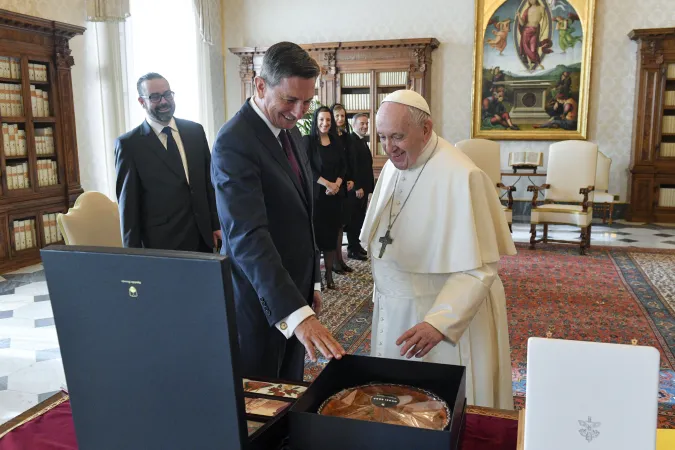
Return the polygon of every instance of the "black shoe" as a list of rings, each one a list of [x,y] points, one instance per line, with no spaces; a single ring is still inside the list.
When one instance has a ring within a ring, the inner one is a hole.
[[[364,256],[367,256],[368,254],[366,250],[365,250],[361,247],[359,247],[358,252]]]
[[[332,269],[333,272],[339,275],[344,275],[346,272],[340,266],[336,265],[334,265]]]
[[[357,251],[349,251],[348,253],[348,257],[352,259],[363,261],[367,261],[368,258],[364,255],[361,253]]]
[[[340,267],[344,272],[350,273],[354,271],[351,267],[350,267],[345,263],[343,261]]]

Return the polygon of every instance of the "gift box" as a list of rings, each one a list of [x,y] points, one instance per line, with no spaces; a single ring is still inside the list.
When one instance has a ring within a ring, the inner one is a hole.
[[[290,442],[292,450],[375,450],[385,449],[390,450],[420,448],[427,450],[455,450],[459,448],[463,426],[466,402],[465,391],[465,367],[449,365],[347,355],[340,360],[332,360],[291,408],[289,414]],[[344,389],[373,383],[404,385],[424,390],[434,394],[447,403],[450,410],[450,423],[442,431],[317,414],[317,412],[325,400]]]
[[[287,411],[306,388],[306,384],[244,378],[238,363],[239,353],[230,263],[226,257],[212,254],[123,248],[65,246],[51,246],[41,251],[70,398],[79,449],[111,450],[128,449],[274,450],[281,445],[288,433]]]

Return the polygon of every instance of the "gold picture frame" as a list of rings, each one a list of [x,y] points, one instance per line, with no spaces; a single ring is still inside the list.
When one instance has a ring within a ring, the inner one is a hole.
[[[595,0],[476,0],[476,16],[472,96],[472,116],[471,137],[499,140],[550,140],[587,139],[589,99],[595,8]]]

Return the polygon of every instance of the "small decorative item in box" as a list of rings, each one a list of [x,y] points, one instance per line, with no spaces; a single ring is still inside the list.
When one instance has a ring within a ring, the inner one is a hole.
[[[295,450],[339,450],[357,448],[363,450],[408,450],[412,448],[423,448],[427,450],[457,450],[461,438],[466,403],[465,392],[465,367],[380,358],[347,355],[340,360],[332,360],[290,409],[290,445]]]
[[[246,421],[251,448],[256,449],[273,449],[286,439],[288,432],[288,420],[286,416],[289,408],[307,389],[308,384],[303,382],[244,378],[243,385]]]

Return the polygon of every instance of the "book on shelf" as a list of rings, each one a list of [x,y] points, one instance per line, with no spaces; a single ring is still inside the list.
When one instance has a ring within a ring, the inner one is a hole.
[[[378,73],[378,85],[390,86],[401,85],[407,85],[408,79],[408,72],[401,71],[399,72],[382,72]]]
[[[17,84],[5,83],[0,83],[0,115],[10,117],[20,117],[24,115],[23,100],[21,93],[21,86]]]
[[[20,61],[18,58],[14,58],[5,56],[0,56],[0,77],[4,78],[20,80],[21,76],[21,72]]]
[[[342,86],[343,88],[356,87],[370,87],[371,80],[371,76],[370,71],[366,73],[343,73],[341,77]]]
[[[25,189],[30,188],[30,180],[28,170],[28,164],[29,163],[25,162],[20,164],[8,165],[6,166],[7,180],[7,186],[9,190],[21,189]]]
[[[52,155],[55,153],[53,135],[53,127],[47,127],[43,128],[35,128],[35,146],[37,155]]]
[[[662,125],[662,133],[672,134],[675,133],[675,116],[663,116]]]
[[[659,188],[659,206],[664,207],[675,207],[675,187],[671,188]]]
[[[664,101],[665,106],[675,106],[675,90],[671,91],[667,91],[665,92]]]
[[[543,153],[539,152],[509,152],[508,165],[511,167],[524,167],[522,166],[530,167],[534,166],[539,167],[543,165]]]
[[[342,94],[341,99],[343,104],[347,111],[362,110],[370,110],[370,94]]]
[[[47,245],[62,241],[62,236],[58,227],[56,218],[58,213],[50,213],[48,214],[44,214],[42,218],[43,224],[43,228],[45,239],[45,244]]]
[[[49,107],[48,92],[37,88],[35,85],[31,85],[30,89],[31,93],[31,105],[32,113],[34,117],[48,117],[50,109]]]
[[[29,80],[32,81],[47,82],[47,66],[42,64],[34,63],[29,63]]]
[[[660,145],[660,156],[663,157],[675,157],[675,143],[670,143],[662,142]]]
[[[27,219],[23,220],[16,220],[12,223],[14,238],[14,250],[19,251],[37,247],[37,230],[35,224],[35,219]]]
[[[38,177],[38,186],[42,187],[54,185],[58,184],[57,166],[57,162],[50,159],[37,159]]]
[[[17,124],[12,124],[2,123],[3,145],[5,156],[27,156],[27,150],[25,130],[19,129]]]
[[[668,79],[675,79],[675,64],[669,64],[667,67],[667,75],[666,75]]]

